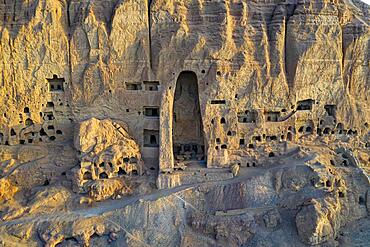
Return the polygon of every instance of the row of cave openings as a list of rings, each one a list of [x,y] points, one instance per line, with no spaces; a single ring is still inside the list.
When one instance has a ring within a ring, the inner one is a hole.
[[[160,89],[160,85],[159,81],[143,81],[143,83],[139,82],[125,82],[125,89],[128,91],[143,91],[143,89],[146,91],[159,91]],[[144,88],[143,86],[144,83]]]
[[[0,132],[0,144],[3,145],[14,145],[19,144],[23,145],[28,144],[44,142],[53,141],[57,140],[57,136],[62,136],[63,134],[62,130],[56,129],[55,129],[54,125],[48,125],[47,128],[42,128],[38,131],[31,131],[23,134],[17,133],[12,127],[10,130],[10,135],[8,139],[7,140],[2,132]],[[19,140],[19,143],[13,143],[18,140]]]
[[[46,125],[41,128],[37,131],[33,130],[27,131],[27,128],[35,125],[35,124],[31,117],[31,112],[29,107],[27,106],[23,108],[23,113],[19,113],[20,122],[19,123],[26,127],[19,130],[16,128],[10,128],[7,140],[4,133],[5,132],[0,132],[0,144],[4,145],[27,144],[31,144],[36,142],[40,142],[55,141],[57,138],[57,136],[62,136],[63,134],[62,130],[56,129],[53,122],[55,119],[54,109],[55,105],[63,106],[63,101],[59,98],[56,102],[50,101],[43,105],[44,109],[42,112],[39,112],[40,116]],[[53,78],[47,79],[49,92],[53,95],[53,93],[64,93],[65,78],[60,78],[56,75],[53,75]],[[4,113],[4,117],[6,118],[8,114]],[[19,143],[13,143],[18,140],[19,140]]]
[[[295,127],[289,126],[285,132],[283,131],[280,136],[262,134],[264,135],[258,135],[252,136],[249,142],[244,138],[239,138],[239,144],[240,148],[249,147],[247,148],[254,149],[257,143],[277,141],[283,142],[286,141],[290,141],[290,142],[294,141],[294,137],[297,133]],[[339,123],[334,128],[326,127],[322,130],[320,127],[316,128],[316,134],[319,136],[324,136],[334,134],[352,136],[357,135],[357,131],[352,129],[348,130],[344,130],[343,124]],[[298,132],[301,136],[302,135],[314,134],[314,127],[313,121],[309,121],[303,126],[299,127]],[[215,150],[224,149],[228,149],[227,144],[221,144],[221,139],[216,137],[216,143]],[[236,131],[231,131],[229,130],[226,135],[231,137],[236,135]]]
[[[142,83],[140,82],[125,82],[125,87],[126,91],[134,91],[139,92],[143,91],[152,92],[156,92],[160,90],[160,85],[159,81],[143,81]],[[143,143],[144,147],[155,148],[159,148],[159,130],[148,129],[144,129],[143,132]],[[155,106],[145,106],[143,112],[143,114],[146,118],[158,120],[159,122],[159,107]],[[129,111],[130,113],[130,109],[126,109],[127,114]],[[138,115],[141,115],[141,112],[139,110]]]
[[[125,87],[126,91],[131,92],[158,92],[160,89],[160,85],[159,81],[144,81],[142,82],[125,82]],[[143,146],[146,148],[159,148],[159,129],[143,129]],[[139,111],[138,112],[139,117],[142,113],[145,118],[152,120],[159,121],[160,112],[158,106],[144,106],[143,112]],[[131,109],[126,109],[126,112],[129,113]]]
[[[283,109],[280,111],[263,111],[264,117],[264,122],[283,122],[287,120],[294,115],[297,111],[312,111],[315,101],[311,99],[306,99],[308,100],[298,101],[297,106],[293,105],[290,112],[287,111],[287,109]],[[238,123],[249,123],[256,124],[259,120],[259,112],[256,110],[247,110],[244,112],[238,112]],[[336,112],[336,105],[325,105],[324,107],[328,117],[332,117],[335,118]],[[219,105],[222,104],[226,104],[226,100],[212,100],[210,104],[215,104]],[[223,116],[220,120],[220,124],[225,124],[226,120]],[[212,120],[212,124],[214,124],[214,120]]]
[[[97,174],[97,179],[106,179],[114,177],[129,176],[138,176],[139,174],[138,167],[138,159],[134,157],[128,158],[127,157],[122,159],[122,163],[114,165],[113,163],[109,161],[105,162],[102,162],[98,164],[92,164],[92,169],[94,169],[96,175]],[[83,180],[93,180],[92,172],[88,171],[84,171],[83,174]],[[117,172],[115,172],[115,168],[119,168]]]
[[[201,118],[197,77],[195,73],[190,71],[185,71],[179,74],[176,84],[173,108],[173,128],[172,132],[173,146],[173,153],[176,161],[193,160],[205,160],[204,136]],[[346,131],[342,123],[336,123],[336,105],[328,104],[324,106],[326,114],[322,120],[318,120],[319,125],[315,128],[313,120],[308,120],[296,130],[293,126],[288,127],[286,131],[279,136],[272,135],[253,136],[248,145],[245,139],[240,138],[239,143],[241,147],[245,147],[247,144],[249,148],[254,148],[256,142],[269,141],[293,141],[296,134],[302,135],[313,134],[315,130],[318,136],[332,135],[334,134],[352,136],[357,135],[357,130],[350,129]],[[284,122],[300,111],[312,111],[315,105],[315,100],[311,99],[298,101],[296,106],[292,106],[290,111],[283,109],[280,111],[264,111],[264,122]],[[255,110],[249,110],[238,114],[238,123],[249,123],[256,124],[259,120],[259,112]],[[228,148],[227,144],[221,144],[220,138],[216,138],[216,144],[215,149],[220,150]],[[210,105],[226,105],[226,100],[222,99],[210,100]],[[236,136],[237,132],[229,129],[226,136]],[[219,119],[221,124],[228,124],[224,116]],[[151,136],[147,140],[153,140],[157,137]],[[215,119],[212,119],[210,123],[215,124]]]
[[[322,136],[334,134],[352,136],[357,135],[357,130],[350,129],[348,130],[344,129],[344,125],[341,123],[336,123],[335,113],[336,109],[336,105],[325,105],[324,107],[327,114],[326,119],[318,120],[319,125],[316,129],[317,136]],[[274,111],[270,111],[264,112],[266,122],[282,122],[287,120],[298,111],[311,111],[315,102],[314,100],[309,99],[307,100],[299,101],[296,107],[292,105],[292,111],[285,116],[281,116],[281,112],[286,112],[288,110],[284,109],[280,112]],[[253,136],[250,142],[275,141],[293,141],[293,136],[297,133],[294,127],[290,126],[285,133],[283,132],[280,137],[274,135],[270,136],[263,135],[261,136]],[[254,110],[247,110],[243,113],[238,113],[238,123],[250,123],[255,124],[258,120],[258,111]],[[314,122],[309,119],[306,123],[298,128],[298,133],[301,135],[314,134]],[[226,100],[215,100],[210,102],[213,104],[225,104]],[[246,140],[242,137],[239,143],[241,148],[246,146]],[[227,145],[223,143],[220,147],[218,146],[215,147],[216,150],[223,149],[227,149]],[[226,136],[235,136],[237,132],[229,130]],[[226,124],[226,119],[223,117],[220,118],[220,124]],[[216,138],[216,144],[218,145],[221,143],[220,138]],[[248,144],[248,148],[254,148],[254,143]],[[212,119],[210,123],[215,124],[215,119]],[[331,123],[326,123],[329,118]],[[367,122],[364,127],[368,127]]]

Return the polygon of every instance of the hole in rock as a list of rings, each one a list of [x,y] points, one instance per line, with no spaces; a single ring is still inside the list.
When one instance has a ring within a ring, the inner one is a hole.
[[[331,132],[330,128],[325,128],[323,132],[323,134],[327,135],[331,133]]]
[[[240,147],[241,146],[245,145],[245,139],[240,139],[239,142]]]
[[[92,174],[88,171],[86,171],[83,175],[83,179],[86,180],[91,180],[92,178]]]
[[[265,117],[267,122],[278,122],[280,116],[280,112],[276,112],[270,111],[272,112],[265,112]]]
[[[292,141],[293,139],[292,133],[290,132],[288,132],[287,135],[287,139],[288,141]]]
[[[148,117],[159,117],[159,108],[157,107],[145,107],[144,110],[144,115]]]
[[[64,91],[64,82],[65,82],[64,78],[58,78],[58,76],[57,75],[53,75],[53,78],[49,79],[47,79],[49,83],[49,91],[53,92]]]
[[[103,172],[99,174],[99,179],[107,179],[108,178],[108,174],[105,172]]]
[[[144,81],[144,87],[146,91],[158,91],[159,89],[159,85],[160,85],[159,81]]]
[[[214,105],[226,104],[226,100],[211,100],[211,102],[210,103]]]
[[[255,136],[251,139],[255,141],[261,142],[262,140],[261,136]]]
[[[175,94],[173,108],[173,112],[176,113],[176,122],[173,122],[172,134],[174,155],[175,157],[182,156],[182,158],[189,160],[204,160],[204,152],[202,146],[204,146],[204,140],[202,119],[199,102],[199,93],[197,75],[191,71],[185,71],[180,73],[176,81]],[[175,153],[177,149],[180,152]],[[176,149],[175,148],[175,147],[181,147]]]
[[[317,134],[320,136],[322,136],[322,129],[321,128],[317,128]]]
[[[47,134],[43,128],[40,130],[40,136],[47,136]]]
[[[365,205],[366,201],[365,203],[365,198],[363,196],[359,196],[359,200],[358,201],[360,205]]]
[[[315,102],[315,101],[311,99],[306,99],[308,100],[298,101],[297,105],[297,109],[298,111],[303,110],[312,110],[312,107]]]
[[[228,131],[227,134],[229,136],[235,136],[236,134],[236,132],[234,131]]]
[[[132,83],[126,82],[126,90],[135,91],[137,91],[142,90],[142,86],[141,83]]]
[[[159,131],[157,130],[148,130],[144,129],[144,147],[159,147]]]
[[[247,110],[243,113],[239,113],[238,116],[238,122],[243,123],[256,123],[257,121],[258,116],[258,112],[254,110]]]
[[[336,106],[334,105],[325,105],[324,108],[326,111],[328,115],[328,116],[335,117],[336,110]]]
[[[25,125],[28,126],[34,125],[33,124],[33,120],[32,120],[29,118],[25,120]]]
[[[119,176],[126,175],[127,174],[122,167],[119,167],[118,174]]]

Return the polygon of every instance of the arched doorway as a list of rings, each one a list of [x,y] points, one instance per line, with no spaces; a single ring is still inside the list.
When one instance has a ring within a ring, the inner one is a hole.
[[[173,110],[173,149],[175,164],[175,166],[180,164],[189,165],[193,163],[201,164],[204,163],[205,157],[204,153],[205,153],[203,130],[202,123],[199,100],[198,85],[197,77],[195,73],[190,71],[185,71],[180,74],[177,80],[175,91]]]

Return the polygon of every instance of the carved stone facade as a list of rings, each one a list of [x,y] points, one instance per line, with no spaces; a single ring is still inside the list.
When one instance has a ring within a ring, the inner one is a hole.
[[[362,241],[360,237],[351,235],[360,229],[369,234],[368,219],[370,204],[369,176],[370,168],[370,91],[369,68],[370,46],[370,7],[356,0],[70,0],[5,0],[0,2],[0,216],[0,245],[19,242],[20,246],[36,246],[42,243],[48,246],[104,246],[117,240],[117,246],[265,246],[273,244],[345,246],[346,239]]]

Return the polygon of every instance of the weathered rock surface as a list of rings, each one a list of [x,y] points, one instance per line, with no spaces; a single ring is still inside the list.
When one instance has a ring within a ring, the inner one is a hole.
[[[138,144],[132,139],[124,128],[119,124],[108,119],[100,120],[93,118],[92,119],[81,122],[75,131],[74,144],[79,153],[80,163],[78,167],[73,169],[74,177],[73,181],[75,182],[78,188],[77,191],[90,192],[90,196],[99,201],[108,198],[121,189],[125,195],[125,182],[118,179],[112,180],[106,180],[110,178],[115,178],[132,175],[142,175],[144,171],[143,163],[141,159],[141,155]]]
[[[369,185],[370,163],[370,64],[370,7],[358,0],[228,0],[222,1],[182,0],[3,0],[0,6],[0,246],[256,246],[366,246],[369,242],[370,189]]]

